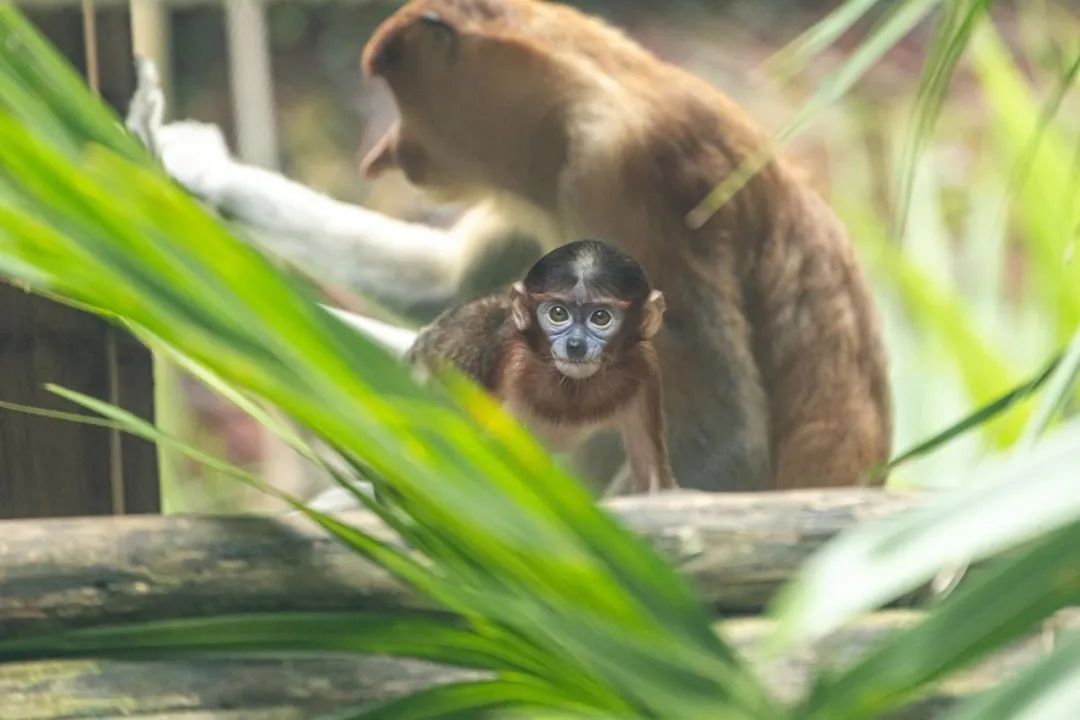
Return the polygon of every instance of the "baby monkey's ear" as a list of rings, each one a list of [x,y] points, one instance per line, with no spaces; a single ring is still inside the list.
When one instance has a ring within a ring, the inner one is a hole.
[[[666,304],[663,296],[661,292],[657,290],[653,290],[644,302],[642,310],[641,335],[644,339],[649,339],[655,335],[661,327],[663,315],[666,309]]]
[[[532,310],[529,295],[523,283],[515,282],[510,291],[510,296],[512,304],[512,313],[515,324],[519,331],[524,331],[530,327],[532,320]]]

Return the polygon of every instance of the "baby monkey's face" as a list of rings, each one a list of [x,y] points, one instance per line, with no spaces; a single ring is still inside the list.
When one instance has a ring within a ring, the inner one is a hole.
[[[564,377],[582,381],[593,376],[607,364],[618,365],[636,344],[653,336],[659,328],[664,309],[663,295],[650,288],[641,265],[613,246],[597,240],[581,240],[556,248],[536,262],[523,279],[510,289],[511,308],[514,325],[527,339],[535,360],[550,364]]]
[[[598,371],[604,361],[606,345],[618,334],[624,319],[624,309],[610,302],[582,301],[571,298],[556,298],[545,299],[536,307],[536,321],[549,340],[554,366],[564,375],[573,379],[586,379]]]

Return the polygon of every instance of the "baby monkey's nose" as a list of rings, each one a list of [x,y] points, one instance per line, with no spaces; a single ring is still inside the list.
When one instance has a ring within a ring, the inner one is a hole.
[[[585,354],[586,348],[586,344],[584,340],[580,338],[568,338],[566,344],[567,355],[572,359],[581,359]]]

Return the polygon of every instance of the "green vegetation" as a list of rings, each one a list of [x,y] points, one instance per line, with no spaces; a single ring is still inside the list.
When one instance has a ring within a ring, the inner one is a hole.
[[[1080,288],[1080,262],[1075,258],[1080,230],[1080,133],[1076,85],[1080,48],[1076,43],[1077,19],[1055,3],[1025,3],[1008,16],[1021,32],[1012,42],[1026,53],[1015,57],[986,13],[994,3],[968,0],[940,3],[921,78],[912,104],[905,95],[894,102],[856,92],[843,109],[841,128],[826,137],[832,162],[832,202],[844,218],[867,264],[886,315],[896,399],[898,455],[945,428],[947,418],[964,418],[973,406],[994,411],[973,414],[972,433],[893,473],[892,485],[952,485],[966,480],[969,468],[998,452],[1031,446],[1033,439],[1048,428],[1048,408],[1075,410],[1077,395],[1060,384],[1040,399],[1022,392],[1001,407],[996,401],[1036,380],[1075,338],[1080,322],[1076,312]],[[801,59],[823,47],[813,32],[794,45]],[[886,18],[915,3],[877,3],[890,6]],[[1069,360],[1058,377],[1075,374],[1075,360]],[[950,101],[945,94],[955,85],[957,97]],[[848,2],[844,8],[875,4]]]
[[[920,16],[943,3],[911,130],[904,137],[898,196],[905,242],[898,246],[876,213],[869,182],[839,182],[846,192],[838,201],[878,278],[890,278],[897,302],[923,335],[903,363],[930,349],[950,354],[970,395],[989,402],[1024,379],[1017,365],[1042,373],[1049,357],[1064,353],[1029,399],[996,418],[986,435],[1002,452],[972,471],[970,450],[941,482],[958,486],[925,509],[859,528],[826,547],[776,602],[775,652],[783,653],[921,585],[952,561],[990,559],[985,569],[926,613],[926,618],[836,673],[823,674],[795,707],[781,707],[710,626],[710,618],[686,584],[659,556],[597,509],[584,488],[478,391],[453,378],[441,389],[419,388],[394,360],[318,308],[309,289],[282,273],[172,184],[9,4],[0,5],[0,273],[35,290],[94,310],[132,329],[157,350],[180,358],[316,463],[316,453],[266,410],[277,408],[340,452],[354,473],[374,483],[379,499],[359,498],[416,550],[405,554],[334,519],[293,504],[348,546],[385,567],[448,611],[446,617],[322,615],[213,618],[0,641],[0,662],[43,657],[200,652],[350,651],[396,654],[493,671],[493,679],[442,687],[383,707],[347,711],[342,717],[431,718],[492,716],[662,718],[875,718],[912,700],[938,680],[1034,628],[1056,609],[1080,602],[1080,424],[1068,415],[1075,407],[1080,315],[1080,262],[1072,260],[1077,239],[1079,147],[1057,119],[1076,76],[1076,62],[1065,63],[1051,94],[1039,102],[985,20],[985,2],[895,2],[864,48],[826,89],[829,101]],[[994,142],[976,162],[985,181],[948,200],[963,207],[963,252],[976,271],[966,289],[925,262],[919,243],[946,235],[945,195],[926,168],[949,77],[964,47],[994,125]],[[955,718],[1014,718],[1041,707],[1066,708],[1080,685],[1076,642],[1070,640],[1014,681],[951,712]],[[1017,308],[979,307],[973,298],[1001,299],[1006,231],[997,221],[1003,214],[1027,261],[1031,289]],[[259,481],[99,401],[65,392],[92,412],[252,484]],[[784,68],[806,62],[874,2],[852,0],[785,54]],[[1039,333],[1020,341],[1018,317],[1039,319]],[[936,393],[950,378],[923,378]],[[928,419],[939,429],[946,414],[934,409]]]

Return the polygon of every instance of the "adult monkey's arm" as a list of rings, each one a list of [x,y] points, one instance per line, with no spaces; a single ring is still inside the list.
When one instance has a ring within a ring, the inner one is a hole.
[[[362,207],[341,202],[273,172],[237,162],[231,156],[218,126],[190,121],[163,124],[164,100],[153,63],[144,60],[139,63],[138,84],[126,123],[157,154],[171,177],[238,225],[254,243],[323,282],[336,285],[414,318],[427,318],[457,298],[479,294],[517,275],[539,253],[536,243],[507,229],[492,206],[477,207],[448,231],[398,220]]]

